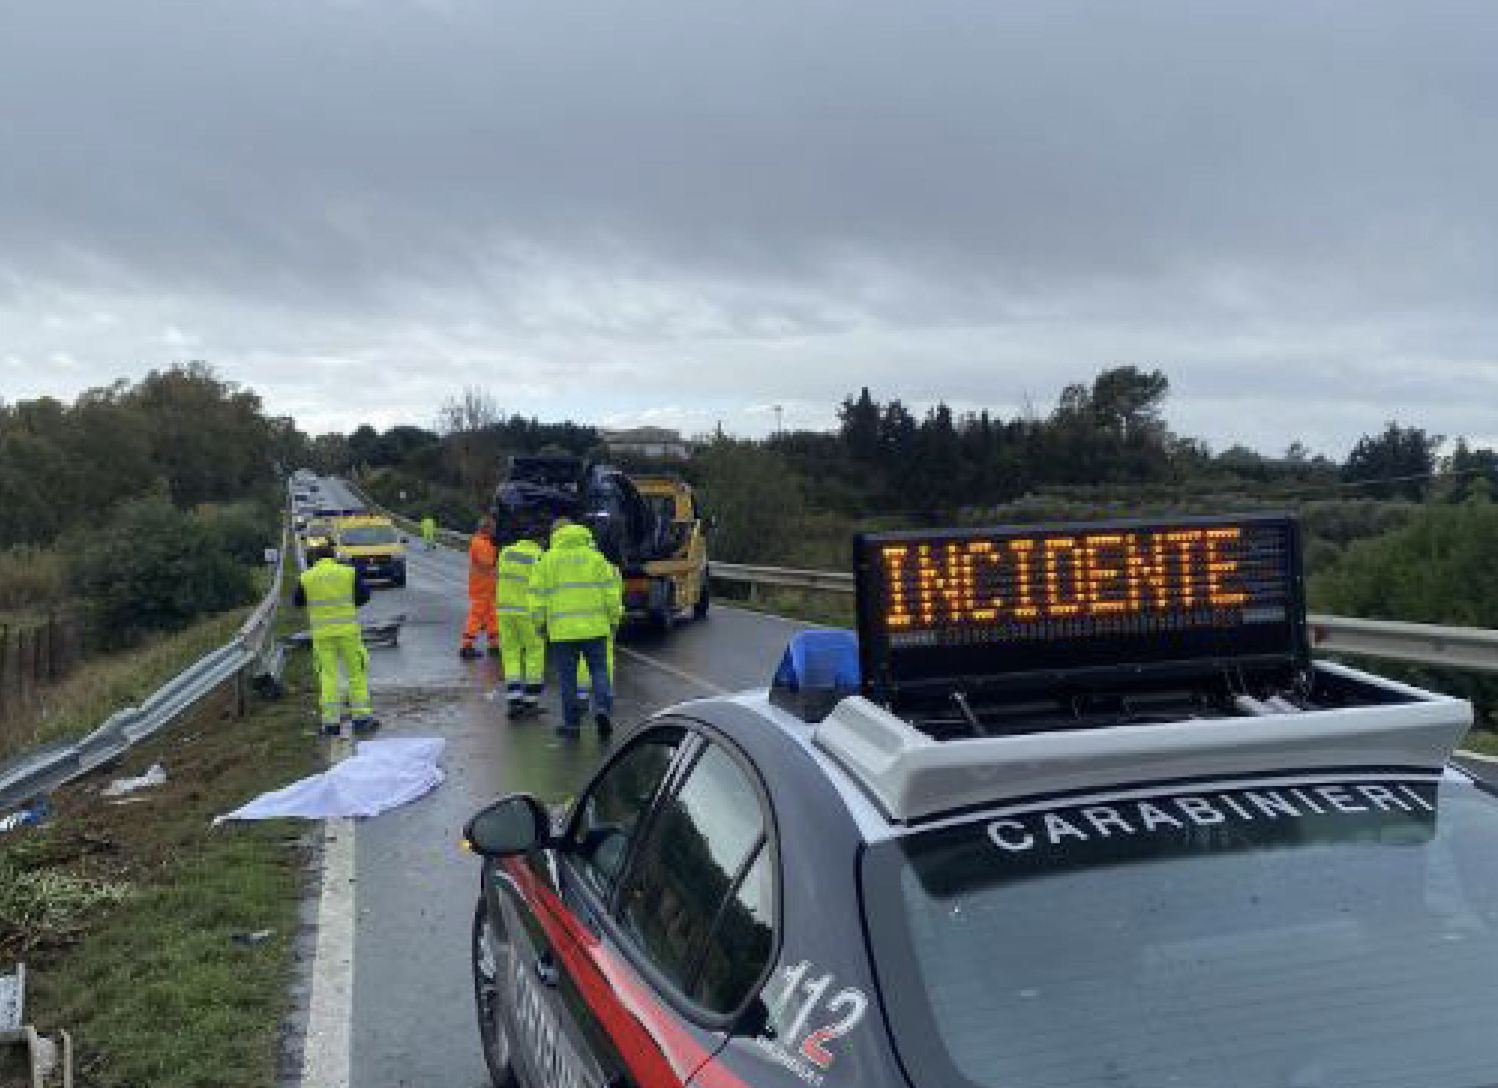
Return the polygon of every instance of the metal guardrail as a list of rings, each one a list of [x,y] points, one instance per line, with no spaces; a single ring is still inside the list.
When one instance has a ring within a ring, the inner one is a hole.
[[[1483,671],[1498,671],[1498,631],[1315,614],[1308,616],[1312,647],[1329,652],[1376,657],[1404,662]],[[849,573],[714,562],[709,563],[709,577],[724,581],[845,595],[854,594],[854,577]],[[380,510],[405,528],[420,534],[415,523],[379,506],[351,484],[345,484],[371,508]],[[438,529],[438,540],[464,549],[468,539],[449,530]]]
[[[231,642],[208,653],[159,688],[139,706],[116,711],[104,723],[80,741],[46,744],[0,766],[0,813],[20,805],[30,799],[49,792],[114,759],[141,740],[157,732],[211,692],[240,675],[261,670],[282,592],[284,565],[279,561],[268,592],[243,624]],[[292,538],[288,527],[283,533],[283,549]]]
[[[1362,619],[1313,614],[1308,616],[1312,647],[1333,652],[1370,656],[1413,663],[1483,671],[1498,671],[1498,631],[1478,628],[1465,628],[1395,621]]]
[[[1307,617],[1312,648],[1330,652],[1375,657],[1403,662],[1482,671],[1498,671],[1498,631],[1492,630],[1313,614]],[[744,583],[843,594],[854,593],[854,580],[851,574],[713,562],[709,571],[712,578]]]
[[[745,582],[752,586],[761,584],[789,588],[846,594],[854,593],[854,580],[851,574],[839,572],[829,572],[711,562],[709,571],[710,577],[727,581]]]

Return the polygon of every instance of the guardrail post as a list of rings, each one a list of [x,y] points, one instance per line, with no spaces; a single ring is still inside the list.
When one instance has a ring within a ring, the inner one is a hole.
[[[11,670],[10,635],[10,629],[8,625],[0,625],[0,718],[4,717],[8,712],[11,702],[10,675]]]
[[[21,705],[28,705],[34,695],[36,686],[36,640],[32,631],[24,629],[18,633],[21,645],[20,661],[22,665]]]

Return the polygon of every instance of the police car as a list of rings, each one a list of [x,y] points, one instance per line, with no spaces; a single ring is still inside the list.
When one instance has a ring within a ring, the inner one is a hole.
[[[770,690],[680,704],[631,730],[566,813],[554,818],[529,795],[512,795],[474,816],[466,838],[485,859],[472,939],[480,1034],[495,1084],[530,1086],[977,1086],[981,1088],[1473,1088],[1498,1081],[1498,800],[1447,761],[1472,719],[1469,704],[1308,656],[1296,526],[1285,517],[868,536],[856,543],[859,633],[805,632],[791,646]]]

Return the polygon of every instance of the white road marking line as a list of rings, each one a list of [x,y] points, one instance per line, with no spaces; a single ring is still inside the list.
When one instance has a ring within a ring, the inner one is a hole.
[[[615,643],[616,652],[657,668],[686,682],[700,687],[714,694],[723,695],[731,694],[730,690],[647,654]]]
[[[312,984],[300,1082],[303,1088],[349,1088],[351,1081],[355,906],[355,820],[347,818],[325,820],[322,876],[312,973]],[[334,742],[335,761],[351,755],[351,742],[342,738]]]

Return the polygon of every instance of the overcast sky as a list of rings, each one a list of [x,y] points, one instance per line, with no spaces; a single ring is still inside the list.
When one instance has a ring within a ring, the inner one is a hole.
[[[1498,3],[1170,0],[423,0],[9,0],[0,7],[0,397],[57,396],[184,359],[205,358],[311,430],[432,421],[439,401],[468,383],[489,387],[506,410],[614,424],[646,422],[762,434],[780,402],[788,425],[829,426],[840,397],[866,383],[880,396],[998,409],[1049,408],[1062,385],[1117,362],[1164,368],[1174,385],[1168,418],[1182,432],[1279,451],[1295,437],[1334,455],[1388,417],[1498,443]]]

